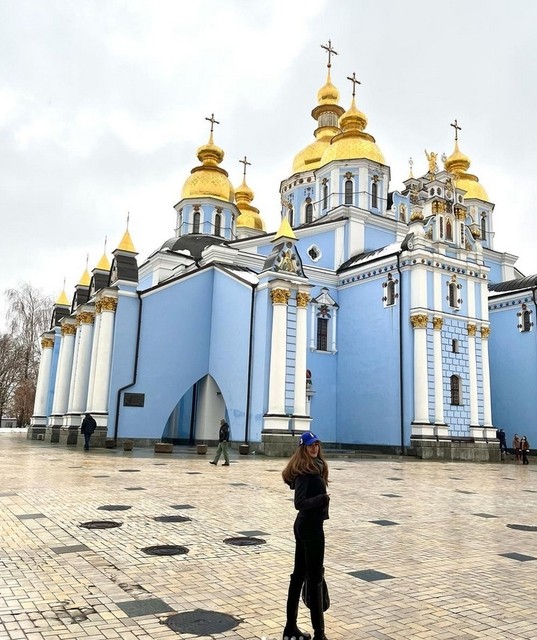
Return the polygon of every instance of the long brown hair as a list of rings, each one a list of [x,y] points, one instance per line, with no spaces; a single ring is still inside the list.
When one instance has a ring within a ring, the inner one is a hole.
[[[292,484],[297,476],[307,474],[319,474],[319,467],[315,462],[315,458],[310,456],[305,445],[299,445],[282,472],[282,477],[285,483]],[[328,467],[327,462],[323,455],[321,443],[319,443],[318,459],[322,460],[322,476],[326,484],[328,484]]]

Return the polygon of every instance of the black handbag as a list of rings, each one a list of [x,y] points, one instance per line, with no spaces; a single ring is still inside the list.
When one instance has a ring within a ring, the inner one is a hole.
[[[330,606],[330,599],[327,584],[323,576],[322,583],[322,600],[323,612],[327,611]],[[305,580],[303,584],[302,591],[302,599],[307,608],[311,610],[310,601],[310,594],[307,580]]]

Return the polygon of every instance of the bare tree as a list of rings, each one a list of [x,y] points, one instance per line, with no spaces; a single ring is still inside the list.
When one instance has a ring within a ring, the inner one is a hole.
[[[0,422],[7,410],[13,410],[13,403],[15,391],[19,377],[19,371],[20,351],[17,346],[15,341],[7,333],[0,336]]]
[[[8,289],[5,294],[8,302],[7,320],[10,337],[14,344],[17,355],[17,377],[11,398],[13,403],[12,407],[17,419],[17,426],[23,426],[29,423],[33,407],[39,367],[40,351],[39,336],[50,327],[50,321],[53,301],[51,297],[45,295],[29,283],[22,283],[18,288]]]

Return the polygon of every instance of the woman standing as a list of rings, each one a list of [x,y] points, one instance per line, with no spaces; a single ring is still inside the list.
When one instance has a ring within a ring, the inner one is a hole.
[[[527,439],[525,435],[521,437],[520,447],[522,455],[522,461],[524,465],[530,464],[528,460],[527,455],[530,449],[528,440]]]
[[[306,579],[310,595],[310,614],[314,633],[313,640],[327,640],[324,631],[323,598],[323,571],[325,543],[323,524],[328,517],[329,495],[326,490],[328,482],[328,467],[323,455],[319,439],[312,432],[305,432],[300,439],[298,447],[282,473],[283,481],[295,491],[294,504],[298,512],[294,525],[295,547],[294,569],[290,577],[286,612],[287,618],[282,640],[301,639],[310,640],[311,635],[300,630],[297,625],[298,609],[302,586]]]
[[[521,445],[521,440],[519,435],[515,433],[513,438],[512,447],[515,451],[516,462],[519,463],[521,458],[521,453],[520,449]]]

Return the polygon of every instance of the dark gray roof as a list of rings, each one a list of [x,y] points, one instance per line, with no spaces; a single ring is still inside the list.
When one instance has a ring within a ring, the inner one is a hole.
[[[226,245],[229,243],[220,236],[212,236],[204,234],[188,234],[177,238],[179,237],[173,237],[164,242],[160,250],[167,250],[179,252],[184,251],[188,251],[195,260],[201,259],[202,252],[208,246],[217,244]]]
[[[489,290],[499,292],[511,291],[527,289],[537,287],[537,275],[533,275],[497,283],[490,283],[488,286]]]

